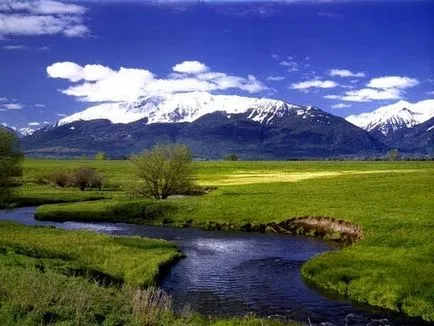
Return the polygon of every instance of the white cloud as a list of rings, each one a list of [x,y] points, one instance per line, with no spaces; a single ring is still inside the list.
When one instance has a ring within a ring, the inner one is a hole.
[[[350,70],[344,69],[332,69],[329,71],[329,75],[332,77],[339,77],[346,78],[350,77],[355,78],[361,78],[366,76],[366,74],[362,72],[356,73],[351,72]]]
[[[27,50],[28,48],[27,46],[23,45],[6,45],[8,46],[4,46],[1,48],[8,51],[19,50]]]
[[[303,90],[313,88],[318,88],[325,89],[334,88],[338,86],[339,86],[336,82],[328,80],[322,81],[323,80],[318,80],[314,79],[316,80],[310,80],[302,82],[292,84],[290,87],[292,89]]]
[[[48,75],[52,78],[58,78],[67,79],[73,82],[77,82],[82,80],[89,81],[96,81],[105,79],[112,75],[116,74],[116,72],[109,68],[101,65],[94,64],[90,65],[86,65],[83,67],[73,62],[59,62],[47,67],[47,71]]]
[[[14,103],[10,103],[6,104],[1,104],[0,107],[2,107],[8,110],[20,110],[24,107],[23,106],[22,104]]]
[[[282,66],[288,67],[288,71],[291,72],[299,71],[298,70],[298,66],[299,66],[297,62],[293,61],[289,61],[283,60],[285,61],[281,61],[280,64]]]
[[[61,118],[68,116],[66,114],[62,114],[60,113],[56,115]]]
[[[0,102],[4,102],[8,100],[7,99],[6,97],[0,97]]]
[[[413,87],[419,84],[419,80],[408,77],[392,76],[386,76],[384,77],[374,78],[369,81],[365,88],[347,91],[342,95],[327,95],[323,98],[353,102],[366,102],[384,100],[398,100],[403,98],[406,89]]]
[[[351,106],[350,104],[340,103],[338,104],[337,104],[330,106],[334,109],[340,109],[352,107]]]
[[[50,0],[35,0],[31,1],[13,0],[0,0],[0,37],[9,36],[51,35],[58,34],[62,34],[68,37],[81,37],[85,36],[90,32],[83,22],[83,15],[86,11],[86,8],[73,4],[68,4],[63,2]]]
[[[365,89],[354,90],[346,92],[344,96],[339,98],[344,101],[359,102],[367,102],[375,100],[396,100],[402,98],[402,92],[398,89],[393,88],[387,89],[383,89],[363,88]]]
[[[38,122],[32,122],[28,123],[28,126],[40,126],[40,123]]]
[[[434,95],[434,91],[429,91],[428,90],[427,95]]]
[[[285,77],[281,76],[269,76],[267,79],[267,81],[281,81],[285,79]]]
[[[79,5],[71,4],[67,4],[63,2],[51,0],[34,0],[30,1],[28,0],[0,0],[0,11],[7,12],[17,11],[20,12],[28,12],[38,14],[83,14],[87,9]]]
[[[47,67],[47,73],[49,77],[66,79],[75,84],[60,92],[75,97],[82,101],[93,102],[113,102],[134,100],[141,96],[165,94],[171,93],[201,91],[206,92],[220,91],[230,89],[237,89],[251,93],[256,93],[268,89],[255,77],[249,74],[246,78],[219,72],[213,72],[203,63],[191,61],[186,61],[171,68],[177,73],[171,75],[167,78],[159,78],[150,71],[145,69],[121,68],[117,71],[101,65],[89,65],[81,66],[73,62],[59,62]]]
[[[413,87],[419,84],[419,80],[408,77],[392,76],[384,76],[386,77],[375,78],[370,81],[367,86],[371,88],[382,89],[389,89],[393,88],[402,89]]]
[[[324,97],[325,99],[334,100],[339,99],[342,97],[339,95],[325,95]]]
[[[206,65],[200,62],[196,61],[185,61],[181,63],[176,65],[172,68],[173,71],[178,73],[193,74],[197,74],[207,72],[209,69]]]
[[[36,104],[33,106],[40,108],[44,108],[47,106],[43,104]]]

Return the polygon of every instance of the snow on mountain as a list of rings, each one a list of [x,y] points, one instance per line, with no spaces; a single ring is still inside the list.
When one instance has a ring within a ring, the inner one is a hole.
[[[23,127],[25,128],[21,128],[17,129],[17,131],[22,137],[32,135],[36,130],[32,128],[28,127]]]
[[[390,133],[398,130],[402,128],[409,128],[422,123],[434,117],[434,100],[426,100],[415,103],[411,103],[404,101],[400,101],[394,104],[381,107],[372,112],[359,114],[360,115],[351,115],[346,118],[347,121],[370,132],[377,131],[386,136]]]
[[[223,111],[229,114],[234,114],[250,112],[248,118],[261,123],[268,124],[276,117],[280,117],[290,112],[296,111],[297,115],[312,116],[313,108],[288,104],[282,101],[270,99],[223,95],[213,95],[208,93],[198,92],[192,93],[180,93],[172,95],[160,96],[153,96],[141,98],[134,102],[128,103],[111,103],[98,105],[64,118],[58,121],[57,125],[61,125],[81,120],[87,121],[98,119],[107,119],[114,123],[128,123],[147,118],[149,124],[154,123],[169,123],[192,122],[207,114],[219,111]]]

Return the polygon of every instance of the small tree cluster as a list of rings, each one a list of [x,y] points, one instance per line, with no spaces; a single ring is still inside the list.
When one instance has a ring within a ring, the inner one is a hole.
[[[133,190],[138,194],[147,197],[158,199],[166,199],[171,195],[188,193],[196,187],[194,183],[194,175],[192,165],[192,156],[189,150],[185,145],[175,144],[170,144],[166,145],[158,145],[154,147],[149,151],[146,151],[139,155],[131,157],[132,162],[136,168],[136,173],[142,182]]]
[[[7,206],[11,202],[13,195],[13,189],[20,185],[20,179],[22,175],[22,168],[21,164],[23,159],[23,155],[20,150],[18,138],[14,135],[6,130],[0,129],[0,207]]]
[[[96,170],[89,167],[82,167],[72,170],[60,169],[56,170],[45,176],[39,179],[39,183],[51,184],[62,188],[71,187],[79,188],[82,191],[89,189],[101,189],[103,185],[103,179],[99,173]]]
[[[238,161],[239,159],[238,155],[234,154],[230,154],[228,155],[223,159],[226,161]]]

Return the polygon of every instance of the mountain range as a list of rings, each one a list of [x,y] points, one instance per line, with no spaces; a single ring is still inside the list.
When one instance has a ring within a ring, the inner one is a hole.
[[[84,153],[91,155],[102,150],[113,156],[120,156],[138,152],[162,142],[178,142],[188,144],[197,158],[212,159],[221,158],[230,153],[235,153],[246,159],[277,159],[372,155],[384,154],[389,147],[396,147],[406,152],[426,154],[434,152],[433,135],[434,99],[413,104],[402,101],[390,106],[380,108],[374,112],[343,118],[335,116],[315,107],[292,104],[277,100],[224,95],[215,95],[197,92],[160,96],[143,97],[133,102],[101,104],[64,118],[53,124],[23,138],[23,145],[27,154],[41,156],[72,156]]]

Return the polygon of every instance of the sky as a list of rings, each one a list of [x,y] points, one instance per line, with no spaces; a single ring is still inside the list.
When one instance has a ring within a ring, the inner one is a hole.
[[[141,96],[197,91],[223,94],[274,98],[297,104],[312,105],[339,116],[372,111],[381,106],[402,100],[416,102],[434,97],[434,0],[338,0],[234,1],[104,0],[60,1],[48,0],[0,0],[0,123],[19,128],[38,128],[98,103],[131,101]]]

